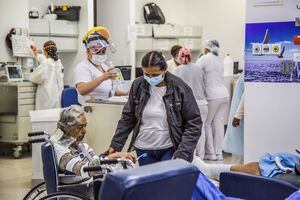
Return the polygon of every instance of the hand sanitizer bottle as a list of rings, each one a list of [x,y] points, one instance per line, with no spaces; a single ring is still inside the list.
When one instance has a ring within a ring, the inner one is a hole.
[[[112,64],[111,60],[109,63],[109,67],[116,75],[114,81],[113,79],[113,84],[119,85],[123,85],[125,82],[122,74],[120,70],[121,69],[115,68],[116,67]]]

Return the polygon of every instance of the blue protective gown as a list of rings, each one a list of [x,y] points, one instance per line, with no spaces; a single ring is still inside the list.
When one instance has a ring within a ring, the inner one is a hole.
[[[238,200],[237,198],[233,198],[227,197],[210,181],[207,178],[201,171],[199,174],[199,176],[191,200]]]
[[[286,168],[290,168],[294,169],[297,162],[299,162],[300,158],[298,156],[288,153],[284,153],[270,154],[268,153],[260,157],[259,164],[259,165],[262,177],[263,176],[268,177],[272,177],[277,174],[280,173],[286,173],[278,167],[275,161],[275,157],[279,157],[281,165]]]

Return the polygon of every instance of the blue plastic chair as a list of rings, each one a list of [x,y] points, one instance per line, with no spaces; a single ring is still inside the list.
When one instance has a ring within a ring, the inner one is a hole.
[[[283,181],[273,178],[269,178],[247,174],[230,172],[220,173],[220,191],[228,197],[232,197],[237,198],[255,200],[264,200],[268,199],[277,200],[281,200],[285,199],[298,190],[299,188],[287,182]]]
[[[70,88],[65,88],[62,93],[61,102],[61,107],[63,108],[68,107],[72,105],[80,105],[78,101],[78,95],[77,91],[75,87],[68,87]]]
[[[170,160],[148,165],[133,169],[107,174],[101,187],[99,194],[98,199],[105,200],[156,200],[160,199],[169,200],[190,200],[194,190],[197,179],[199,174],[199,170],[191,164],[182,160]]]

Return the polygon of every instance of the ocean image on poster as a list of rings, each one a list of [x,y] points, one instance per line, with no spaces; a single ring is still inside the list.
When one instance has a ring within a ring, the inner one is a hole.
[[[296,27],[294,22],[278,22],[274,23],[256,23],[246,24],[246,33],[245,56],[245,82],[281,82],[285,83],[294,82],[300,83],[300,36],[300,27]]]

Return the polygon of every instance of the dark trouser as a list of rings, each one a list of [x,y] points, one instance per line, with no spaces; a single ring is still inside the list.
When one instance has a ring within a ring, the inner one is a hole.
[[[167,160],[171,160],[175,151],[173,146],[170,148],[158,150],[146,150],[136,149],[137,157],[141,156],[142,154],[147,153],[147,156],[144,156],[140,157],[138,161],[140,166],[155,163],[161,161]]]

